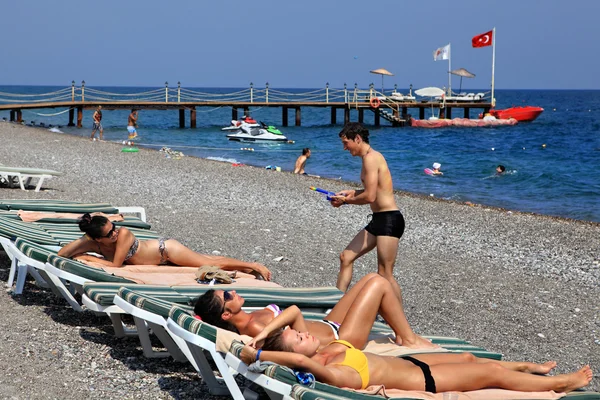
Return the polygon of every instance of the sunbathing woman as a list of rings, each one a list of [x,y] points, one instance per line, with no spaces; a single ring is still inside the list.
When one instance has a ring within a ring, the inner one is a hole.
[[[469,354],[425,354],[401,357],[381,356],[356,349],[353,345],[343,340],[335,340],[321,348],[320,340],[306,332],[306,325],[302,333],[294,329],[279,330],[267,340],[263,349],[257,351],[254,347],[258,341],[254,340],[244,347],[241,354],[241,360],[248,364],[257,360],[274,362],[278,364],[312,373],[318,381],[341,387],[363,389],[372,385],[383,385],[389,389],[415,390],[432,392],[459,391],[467,391],[488,388],[498,388],[522,391],[547,391],[568,392],[587,385],[592,380],[592,371],[588,365],[573,373],[554,376],[541,376],[536,374],[545,374],[555,367],[555,361],[542,364],[496,361],[476,358]],[[270,324],[269,329],[275,328],[277,324]]]
[[[305,321],[297,307],[293,306],[283,311],[288,321],[286,325],[296,326],[296,323],[302,323],[310,333],[325,343],[341,338],[348,341],[358,348],[364,348],[377,314],[380,313],[392,328],[396,336],[395,340],[397,344],[413,348],[430,348],[438,346],[415,334],[409,326],[401,305],[390,283],[380,275],[373,273],[364,277],[351,288],[340,300],[328,315],[321,321]],[[209,290],[197,300],[194,311],[204,321],[216,326],[254,337],[260,333],[275,317],[282,313],[278,306],[273,304],[263,309],[248,313],[241,309],[245,300],[234,291]]]
[[[196,253],[176,240],[163,238],[148,240],[140,240],[128,229],[124,227],[117,227],[105,217],[97,215],[92,217],[88,212],[80,218],[79,223],[80,230],[86,235],[66,245],[58,252],[59,256],[69,258],[76,256],[79,260],[97,262],[112,267],[120,267],[124,264],[137,265],[172,265],[198,267],[208,265],[217,266],[226,271],[236,270],[248,273],[259,274],[265,280],[271,280],[271,273],[265,266],[258,263],[250,263],[231,258],[216,256],[212,256]],[[103,255],[105,259],[83,254],[87,252],[95,252]]]

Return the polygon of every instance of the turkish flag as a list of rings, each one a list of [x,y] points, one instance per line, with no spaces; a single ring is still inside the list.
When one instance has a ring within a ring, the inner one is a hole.
[[[488,46],[492,45],[493,39],[493,31],[490,31],[483,34],[478,35],[472,38],[472,47],[476,48]]]

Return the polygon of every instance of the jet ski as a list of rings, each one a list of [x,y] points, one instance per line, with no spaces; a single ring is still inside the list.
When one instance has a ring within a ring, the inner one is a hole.
[[[252,118],[248,116],[245,116],[245,117],[238,121],[239,120],[232,120],[230,125],[221,129],[224,131],[236,131],[234,132],[240,131],[242,126],[245,125],[252,128],[257,127],[257,128],[262,126],[257,121]]]
[[[241,126],[239,131],[228,135],[227,138],[232,141],[249,142],[263,141],[278,142],[286,142],[288,141],[287,137],[282,134],[282,132],[275,127],[267,125],[260,121],[260,127],[250,127],[249,125],[245,124]]]

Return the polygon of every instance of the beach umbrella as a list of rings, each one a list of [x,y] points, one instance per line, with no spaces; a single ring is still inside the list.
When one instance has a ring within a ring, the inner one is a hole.
[[[441,96],[445,93],[442,89],[435,87],[426,87],[421,89],[415,90],[415,94],[419,96],[428,97],[434,97]]]
[[[370,73],[377,74],[381,75],[382,79],[382,94],[384,91],[384,76],[386,75],[390,76],[394,76],[394,74],[383,68],[378,69],[372,70],[371,69]]]
[[[474,78],[475,74],[472,73],[463,68],[461,68],[454,70],[450,71],[451,74],[456,75],[461,77],[460,82],[459,93],[461,92],[462,86],[462,79],[463,77],[468,78]]]

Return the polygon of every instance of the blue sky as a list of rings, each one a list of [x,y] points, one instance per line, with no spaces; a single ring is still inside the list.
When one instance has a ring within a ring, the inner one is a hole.
[[[272,87],[318,88],[328,82],[334,87],[374,84],[380,88],[381,78],[368,73],[371,69],[386,68],[396,75],[384,79],[387,88],[401,87],[447,86],[447,61],[433,62],[432,51],[451,42],[452,69],[463,67],[476,74],[476,78],[463,81],[463,88],[490,88],[492,48],[471,48],[471,37],[496,27],[496,89],[600,89],[598,40],[600,36],[600,2],[594,0],[494,1],[469,0],[449,1],[355,1],[304,0],[296,2],[280,0],[246,1],[180,1],[134,0],[76,1],[20,0],[2,3],[3,19],[0,28],[4,51],[0,68],[0,85],[69,85],[72,80],[92,86],[162,86],[166,80],[173,86],[178,80],[186,87],[248,87],[250,81],[260,88],[268,81]],[[454,77],[453,87],[458,87],[459,79]]]

